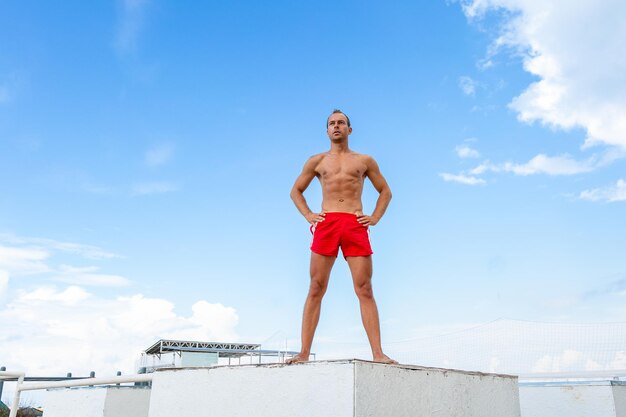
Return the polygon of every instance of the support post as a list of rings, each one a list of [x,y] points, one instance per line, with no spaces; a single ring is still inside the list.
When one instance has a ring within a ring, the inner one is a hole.
[[[20,390],[24,380],[24,374],[23,374],[18,377],[16,384],[13,403],[10,412],[9,417],[15,417],[17,416],[17,412],[19,408],[20,394]]]
[[[0,379],[0,401],[2,397],[2,396],[4,380]],[[0,366],[0,372],[6,371],[6,367],[2,366],[1,368]]]
[[[138,374],[146,374],[147,368],[145,367],[140,367],[138,371]],[[135,386],[144,386],[148,384],[144,382],[135,382]]]

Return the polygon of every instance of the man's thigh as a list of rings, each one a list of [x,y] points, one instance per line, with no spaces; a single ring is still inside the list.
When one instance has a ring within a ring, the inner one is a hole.
[[[372,256],[349,256],[345,258],[349,266],[352,276],[354,284],[359,285],[371,281],[373,269]]]
[[[310,270],[311,278],[312,279],[319,281],[324,284],[328,282],[332,268],[337,257],[321,255],[314,252],[311,252]]]

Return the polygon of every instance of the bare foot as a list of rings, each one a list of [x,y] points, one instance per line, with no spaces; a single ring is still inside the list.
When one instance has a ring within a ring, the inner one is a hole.
[[[300,353],[293,357],[286,360],[285,363],[289,365],[291,364],[308,362],[309,360],[309,355]]]
[[[383,354],[383,355],[375,357],[373,359],[374,362],[382,363],[387,364],[398,364],[400,363],[395,360],[394,360]]]

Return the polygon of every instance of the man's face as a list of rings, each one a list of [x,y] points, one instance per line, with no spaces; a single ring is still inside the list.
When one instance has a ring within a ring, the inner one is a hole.
[[[334,113],[329,117],[328,122],[327,129],[327,133],[332,142],[339,142],[344,140],[348,138],[352,131],[352,128],[348,126],[347,118],[344,114],[340,113]]]

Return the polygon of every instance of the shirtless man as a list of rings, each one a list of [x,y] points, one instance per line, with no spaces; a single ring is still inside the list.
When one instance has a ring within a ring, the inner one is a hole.
[[[327,133],[330,140],[330,151],[311,157],[306,163],[302,172],[296,180],[290,195],[297,208],[310,224],[313,238],[310,267],[311,282],[303,313],[300,353],[287,361],[287,363],[308,362],[313,338],[320,316],[321,302],[327,288],[331,271],[340,247],[350,269],[356,294],[359,300],[362,320],[372,351],[374,362],[398,363],[382,353],[379,318],[372,288],[372,252],[369,241],[368,227],[377,224],[384,213],[391,199],[391,191],[376,162],[372,157],[351,151],[348,146],[348,137],[352,131],[349,118],[342,111],[334,110],[327,120]],[[322,185],[322,210],[319,214],[310,209],[303,194],[316,176]],[[374,212],[370,215],[364,214],[361,199],[365,176],[369,179],[379,194]]]

